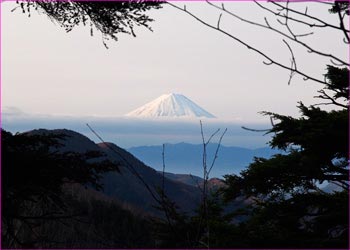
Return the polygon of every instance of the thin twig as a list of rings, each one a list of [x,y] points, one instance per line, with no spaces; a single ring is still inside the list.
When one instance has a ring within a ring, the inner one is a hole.
[[[197,181],[191,173],[190,175],[191,179],[195,182],[197,187],[200,191],[202,194],[203,192],[203,190],[200,185],[198,181],[198,179]]]
[[[127,159],[107,143],[103,140],[101,136],[97,134],[97,132],[88,124],[86,124],[88,127],[103,144],[122,159],[126,165],[125,165],[130,172],[138,178],[150,194],[155,201],[160,205],[164,212],[168,223],[171,229],[174,233],[178,233],[171,222],[169,214],[169,204],[165,199],[165,195],[166,194],[162,193],[163,194],[159,199],[148,184]]]
[[[243,126],[241,126],[242,129],[254,132],[267,132],[271,130],[269,129],[254,129]]]
[[[349,106],[347,105],[342,104],[338,102],[324,91],[325,90],[318,90],[320,91],[316,91],[322,95],[316,96],[313,97],[322,99],[329,100],[332,102],[330,103],[320,103],[313,105],[315,106],[324,105],[328,105],[332,104],[345,108],[349,108]]]
[[[209,249],[210,247],[210,235],[209,216],[208,203],[207,205],[208,195],[208,182],[210,173],[213,167],[218,156],[218,154],[222,140],[227,130],[227,127],[220,137],[216,150],[212,163],[208,171],[207,168],[207,147],[210,142],[215,135],[221,130],[217,129],[214,133],[213,132],[207,141],[205,140],[203,126],[201,119],[200,121],[200,127],[203,146],[203,160],[202,158],[203,166],[203,184],[202,193],[203,196],[202,201],[202,208],[199,220],[197,231],[197,242],[201,244]],[[202,227],[203,220],[205,220],[205,225],[204,232],[206,233],[207,241],[206,243],[200,240],[200,234]]]
[[[220,131],[220,128],[216,130],[209,138],[206,143],[208,145],[213,137]]]
[[[219,140],[214,156],[212,163],[209,169],[208,174],[209,175],[214,165],[217,158],[218,158],[218,154],[221,144],[222,140],[224,136],[227,131],[227,127],[222,134]]]
[[[103,138],[99,135],[97,133],[89,124],[86,124],[87,126],[98,139],[109,149],[121,158],[125,164],[126,168],[140,180],[148,191],[154,200],[160,204],[162,204],[161,200],[157,197],[153,191],[147,183],[127,159],[121,154],[112,147],[102,139]]]
[[[344,34],[346,41],[347,45],[348,44],[350,43],[349,31],[347,31],[344,25],[344,16],[341,15],[341,9],[338,2],[336,1],[335,0],[335,4],[338,10],[337,12],[338,14],[340,25],[340,27]]]
[[[316,17],[304,13],[291,8],[285,7],[282,5],[276,2],[271,1],[271,3],[279,7],[283,10],[287,10],[294,13],[308,18],[316,21],[323,24],[325,28],[326,27],[331,27],[331,28],[343,30],[342,28],[332,24],[326,22]],[[346,32],[350,32],[349,30],[345,29]],[[292,20],[291,18],[290,20]],[[314,24],[313,26],[315,26]]]
[[[266,17],[264,17],[264,22],[265,20],[266,25],[246,19],[224,8],[214,4],[214,3],[207,1],[208,4],[215,8],[225,12],[227,14],[238,19],[239,20],[246,23],[263,28],[268,29],[281,35],[299,44],[307,49],[310,53],[314,53],[321,56],[328,57],[340,63],[342,64],[340,65],[345,65],[350,66],[349,62],[348,62],[337,57],[329,53],[325,53],[317,50],[313,48],[309,45],[302,41],[297,38],[306,36],[314,34],[313,33],[313,32],[302,34],[294,34],[288,26],[289,30],[292,35],[292,36],[289,35],[271,26]],[[268,9],[260,4],[261,3],[255,2],[263,9],[271,11],[272,10]],[[286,24],[277,19],[278,23],[279,21],[282,25]],[[267,65],[271,65],[273,63],[264,63]],[[287,17],[291,20],[290,16]]]
[[[204,25],[208,27],[218,31],[223,34],[231,38],[241,44],[245,46],[249,49],[253,51],[262,56],[271,62],[271,64],[274,64],[280,67],[285,69],[290,70],[290,67],[276,61],[261,51],[252,46],[238,38],[231,34],[208,23],[204,21],[192,13],[185,10],[169,2],[166,3],[173,7],[186,13]],[[327,82],[318,79],[314,77],[308,75],[298,70],[295,72],[302,76],[307,80],[311,80],[322,84],[326,84],[327,86]]]
[[[288,85],[290,85],[292,79],[295,73],[295,72],[297,69],[296,61],[293,51],[288,43],[283,39],[284,44],[285,43],[289,50],[291,54],[292,59],[291,60],[291,65],[290,76],[288,81]]]
[[[222,13],[220,13],[217,24],[217,28],[219,29],[220,27],[220,23],[222,15]]]
[[[163,144],[162,147],[162,161],[163,165],[162,172],[162,198],[164,201],[164,197],[165,183],[165,144]]]

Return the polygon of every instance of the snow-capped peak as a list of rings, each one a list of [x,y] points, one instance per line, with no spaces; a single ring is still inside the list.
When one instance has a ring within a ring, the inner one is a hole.
[[[127,114],[125,116],[136,117],[152,118],[157,117],[197,117],[216,118],[214,116],[200,107],[182,94],[169,93],[171,94],[165,94]]]

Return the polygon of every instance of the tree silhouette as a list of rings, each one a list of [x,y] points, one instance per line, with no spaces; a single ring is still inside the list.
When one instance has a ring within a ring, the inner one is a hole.
[[[86,187],[91,187],[100,190],[102,187],[99,181],[103,173],[110,171],[117,171],[118,167],[107,160],[101,161],[95,161],[101,156],[100,152],[91,151],[81,154],[70,152],[59,152],[60,145],[59,140],[65,137],[59,135],[55,136],[19,134],[14,135],[3,130],[1,135],[2,143],[2,217],[3,225],[2,229],[3,239],[2,243],[9,247],[34,247],[36,243],[40,242],[43,236],[36,232],[36,228],[46,221],[59,220],[67,220],[79,215],[80,211],[73,212],[69,210],[63,197],[63,189],[64,185],[80,184]],[[30,241],[22,241],[23,232],[27,232],[31,232],[32,236]]]
[[[338,32],[341,38],[340,44],[348,46],[350,42],[348,25],[349,13],[349,2],[319,3],[317,4],[329,4],[329,14],[338,16],[338,23],[334,24],[309,13],[307,7],[303,10],[287,1],[286,3],[272,2],[265,4],[255,2],[260,8],[276,18],[274,25],[267,17],[260,23],[244,18],[228,9],[224,5],[208,2],[209,6],[221,11],[217,23],[211,24],[186,8],[170,3],[169,4],[191,16],[197,21],[243,45],[264,58],[265,65],[276,65],[290,72],[289,85],[294,75],[301,75],[305,81],[310,80],[321,84],[322,88],[315,97],[322,101],[308,107],[301,102],[297,106],[301,114],[299,118],[268,112],[261,112],[271,118],[272,128],[264,131],[272,134],[271,147],[285,150],[286,154],[278,154],[269,159],[257,158],[239,175],[228,175],[224,178],[228,187],[224,190],[225,200],[230,201],[243,196],[255,200],[245,211],[249,218],[241,224],[241,231],[245,238],[242,243],[246,242],[249,247],[273,247],[277,248],[296,247],[317,247],[348,248],[348,242],[349,147],[348,143],[349,133],[349,70],[350,62],[327,51],[318,50],[316,44],[312,45],[306,42],[305,37],[312,36],[317,29],[330,29]],[[237,34],[225,30],[219,25],[223,16],[233,18],[260,28],[271,31],[281,36],[283,42],[290,53],[290,64],[286,64],[240,38]],[[324,77],[312,75],[298,65],[293,46],[299,46],[309,53],[329,60]],[[321,183],[330,183],[338,188],[338,192],[326,193],[321,189]],[[293,24],[302,25],[306,32],[298,33],[293,29]],[[322,109],[327,104],[328,109]]]
[[[102,33],[103,43],[107,48],[106,41],[110,39],[117,41],[118,39],[117,35],[121,33],[128,34],[136,37],[135,30],[135,26],[141,26],[153,31],[148,24],[154,20],[144,13],[152,9],[160,9],[162,2],[158,1],[74,1],[29,1],[19,3],[23,13],[27,13],[30,15],[32,9],[42,12],[47,15],[51,21],[56,22],[68,32],[78,25],[90,26],[91,35],[93,35],[93,30],[95,29]]]

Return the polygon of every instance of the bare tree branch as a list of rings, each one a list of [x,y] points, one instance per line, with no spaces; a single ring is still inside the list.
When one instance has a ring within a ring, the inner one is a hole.
[[[295,73],[295,72],[297,69],[296,61],[293,51],[288,43],[283,39],[284,44],[285,43],[289,50],[291,54],[292,60],[291,58],[290,75],[288,82],[288,85],[290,85],[292,79]]]
[[[227,127],[222,134],[219,140],[214,156],[212,163],[208,171],[208,177],[215,163],[217,158],[218,158],[218,154],[221,144],[222,140],[224,136],[227,131]]]
[[[146,181],[143,178],[132,165],[133,164],[130,164],[128,160],[122,155],[107,143],[103,140],[101,136],[97,134],[97,132],[88,124],[86,124],[87,126],[98,139],[109,149],[121,158],[125,164],[125,165],[129,171],[133,174],[140,180],[151,195],[154,200],[161,204],[161,201],[153,191]]]
[[[335,56],[329,53],[325,53],[315,49],[310,46],[306,43],[298,39],[298,37],[303,37],[308,36],[313,34],[313,32],[311,32],[303,34],[294,34],[291,30],[288,24],[287,28],[291,34],[292,35],[289,35],[278,29],[271,26],[266,17],[264,17],[264,22],[265,20],[266,25],[259,23],[243,18],[240,16],[224,8],[223,6],[221,7],[211,2],[207,1],[208,4],[217,9],[223,11],[227,14],[231,16],[236,18],[241,21],[247,23],[263,28],[268,29],[281,35],[297,43],[306,48],[309,52],[310,53],[314,53],[321,56],[328,57],[333,60],[336,61],[342,65],[350,66],[350,63]],[[260,3],[256,2],[263,9],[271,11],[271,10],[261,5]],[[277,21],[282,25],[286,26],[286,23],[281,22],[278,18]],[[270,65],[273,63],[263,63],[266,65]],[[292,20],[292,17],[288,16],[289,21],[290,20]],[[286,19],[287,16],[282,16]]]
[[[163,163],[162,167],[163,165],[162,172],[162,199],[164,199],[165,182],[165,144],[163,144],[162,147],[162,165]]]
[[[212,139],[220,130],[220,128],[216,130],[209,138],[206,142],[207,146],[209,144]]]
[[[219,29],[220,27],[220,23],[222,15],[222,13],[220,13],[217,24],[217,28]]]
[[[171,208],[171,204],[166,200],[166,196],[163,189],[162,191],[160,199],[156,194],[151,188],[148,184],[127,159],[107,143],[103,140],[101,136],[97,134],[97,132],[88,124],[86,124],[87,126],[98,139],[109,149],[117,155],[123,160],[126,165],[125,165],[129,171],[139,179],[150,194],[155,201],[160,205],[162,209],[165,214],[167,221],[173,233],[177,233],[171,221],[170,214]],[[163,162],[163,168],[165,171],[165,162]],[[164,173],[163,171],[163,175],[164,177]],[[164,179],[163,177],[163,181],[164,183]]]
[[[268,132],[272,130],[270,129],[256,129],[248,128],[244,126],[241,126],[242,129],[254,132]],[[270,121],[272,128],[275,126],[273,121],[273,117],[271,115],[270,117]],[[263,113],[265,112],[261,112],[259,113]]]
[[[269,129],[254,129],[243,126],[241,126],[242,129],[254,132],[267,132],[271,130]]]
[[[202,158],[203,166],[203,186],[199,189],[202,190],[202,208],[199,220],[197,231],[197,242],[209,249],[210,247],[210,232],[209,219],[208,202],[207,204],[208,196],[208,184],[210,173],[214,165],[217,158],[218,158],[218,154],[221,144],[222,140],[224,136],[227,131],[227,127],[224,131],[220,137],[212,162],[208,171],[207,162],[207,147],[212,139],[221,129],[217,129],[214,133],[213,132],[207,141],[205,139],[202,121],[200,119],[200,130],[202,139],[203,149],[203,154]],[[202,228],[203,219],[206,225],[204,229],[206,233],[207,241],[205,242],[199,239]]]
[[[218,29],[217,27],[210,24],[201,19],[192,13],[173,4],[169,2],[166,3],[173,7],[186,13],[204,25],[208,27],[218,31],[223,34],[229,37],[253,51],[262,56],[270,62],[266,63],[264,63],[270,65],[274,64],[280,67],[290,71],[290,67],[283,64],[275,60],[258,49],[245,42],[231,34],[225,31],[220,28]],[[302,76],[304,80],[311,80],[322,84],[326,84],[327,86],[327,82],[324,81],[311,76],[298,70],[294,72]]]
[[[343,32],[346,40],[345,39],[346,44],[350,44],[350,42],[349,31],[347,31],[344,25],[344,16],[341,15],[341,9],[338,2],[335,2],[335,4],[338,8],[337,7],[338,11],[337,10],[338,15],[340,24],[340,27]]]
[[[333,104],[339,106],[343,108],[349,108],[349,106],[347,105],[342,104],[338,102],[324,91],[325,90],[318,90],[320,91],[316,91],[322,95],[315,96],[313,97],[318,98],[332,101],[329,103],[319,103],[314,105],[314,106],[325,105],[329,105]]]
[[[308,24],[311,27],[328,27],[336,29],[343,30],[342,28],[332,24],[326,22],[314,16],[312,16],[306,13],[306,14],[304,13],[288,7],[289,6],[285,7],[277,2],[271,1],[271,3],[277,6],[283,10],[284,10],[300,15],[316,21],[322,24],[323,26],[309,24],[305,22],[304,23],[304,24]],[[297,19],[291,18],[290,19],[290,20],[294,21]],[[346,32],[350,32],[350,30],[345,29]]]
[[[200,191],[202,193],[203,193],[203,189],[201,187],[199,181],[198,183],[198,179],[197,181],[191,173],[190,175],[191,179],[195,182],[197,187]]]

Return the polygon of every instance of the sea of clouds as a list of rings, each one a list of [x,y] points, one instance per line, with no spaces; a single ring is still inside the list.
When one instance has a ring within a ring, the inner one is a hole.
[[[1,116],[1,127],[4,129],[13,133],[27,131],[40,128],[49,129],[60,129],[64,128],[76,131],[88,137],[95,142],[99,142],[99,140],[90,130],[86,124],[90,125],[105,141],[112,142],[124,148],[143,145],[159,145],[165,143],[175,143],[184,142],[198,144],[202,142],[200,123],[200,119],[183,119],[179,118],[165,119],[141,119],[124,117],[78,116],[39,114],[27,114],[16,108],[3,108]],[[262,123],[246,122],[239,120],[207,119],[202,119],[203,128],[206,139],[219,128],[222,133],[226,127],[227,131],[222,141],[222,145],[233,146],[237,146],[249,148],[257,148],[266,146],[272,135],[259,132],[254,132],[241,128],[246,127],[257,129],[266,129],[271,128],[269,121]],[[215,142],[219,139],[218,136],[212,140]]]

